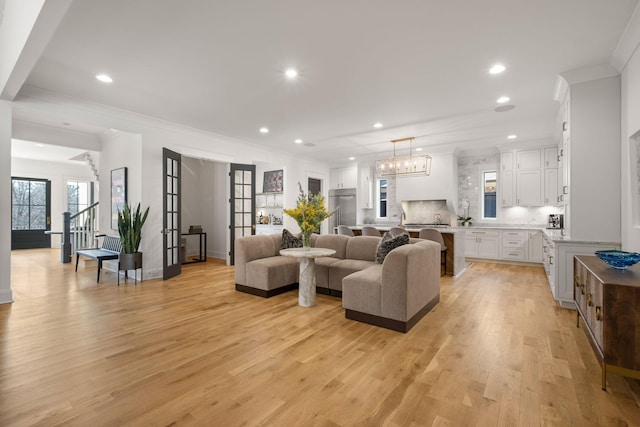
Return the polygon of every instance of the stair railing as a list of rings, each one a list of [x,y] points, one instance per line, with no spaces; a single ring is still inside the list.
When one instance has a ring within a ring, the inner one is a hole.
[[[99,202],[96,202],[85,209],[77,213],[72,215],[68,211],[63,213],[62,259],[63,263],[71,262],[71,257],[78,249],[93,248],[98,246],[97,236],[98,232],[98,208]]]

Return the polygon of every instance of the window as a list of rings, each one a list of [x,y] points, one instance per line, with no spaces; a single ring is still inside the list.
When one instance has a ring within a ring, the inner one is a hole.
[[[378,179],[377,192],[378,199],[377,212],[377,218],[387,218],[387,179]]]
[[[40,180],[12,178],[12,230],[47,230],[47,182]]]
[[[67,181],[67,210],[73,215],[87,208],[92,203],[93,195],[93,188],[92,183],[80,181]]]
[[[483,219],[496,219],[496,179],[497,175],[496,171],[484,171],[482,177],[482,206],[483,204],[482,213]]]

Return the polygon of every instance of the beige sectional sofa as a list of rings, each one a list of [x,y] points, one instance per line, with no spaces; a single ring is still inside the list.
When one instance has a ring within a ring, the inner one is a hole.
[[[440,245],[427,240],[411,239],[411,243],[392,250],[380,265],[375,260],[380,238],[369,236],[347,236],[332,234],[312,236],[312,246],[336,250],[335,256],[316,258],[316,286],[317,292],[341,297],[347,318],[406,332],[439,301],[440,279]],[[234,243],[236,290],[264,297],[268,297],[297,288],[299,265],[295,258],[280,256],[281,235],[258,235],[239,238]]]

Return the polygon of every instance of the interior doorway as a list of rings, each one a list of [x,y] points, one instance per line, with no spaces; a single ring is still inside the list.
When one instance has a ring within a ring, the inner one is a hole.
[[[191,264],[202,259],[213,258],[229,262],[228,254],[229,250],[229,191],[229,178],[230,163],[221,162],[182,155],[182,178],[181,255],[183,264]],[[198,235],[198,230],[202,230],[203,235]]]
[[[308,191],[309,195],[321,194],[322,188],[321,189],[322,184],[322,180],[321,179],[313,178],[308,178]]]

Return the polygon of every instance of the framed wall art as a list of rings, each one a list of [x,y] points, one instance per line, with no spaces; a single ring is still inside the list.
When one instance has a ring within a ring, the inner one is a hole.
[[[122,167],[111,171],[111,225],[112,229],[117,230],[118,228],[118,212],[123,210],[125,205],[127,202],[127,167]]]
[[[283,170],[276,170],[274,171],[264,171],[263,190],[264,193],[271,192],[283,192]]]

